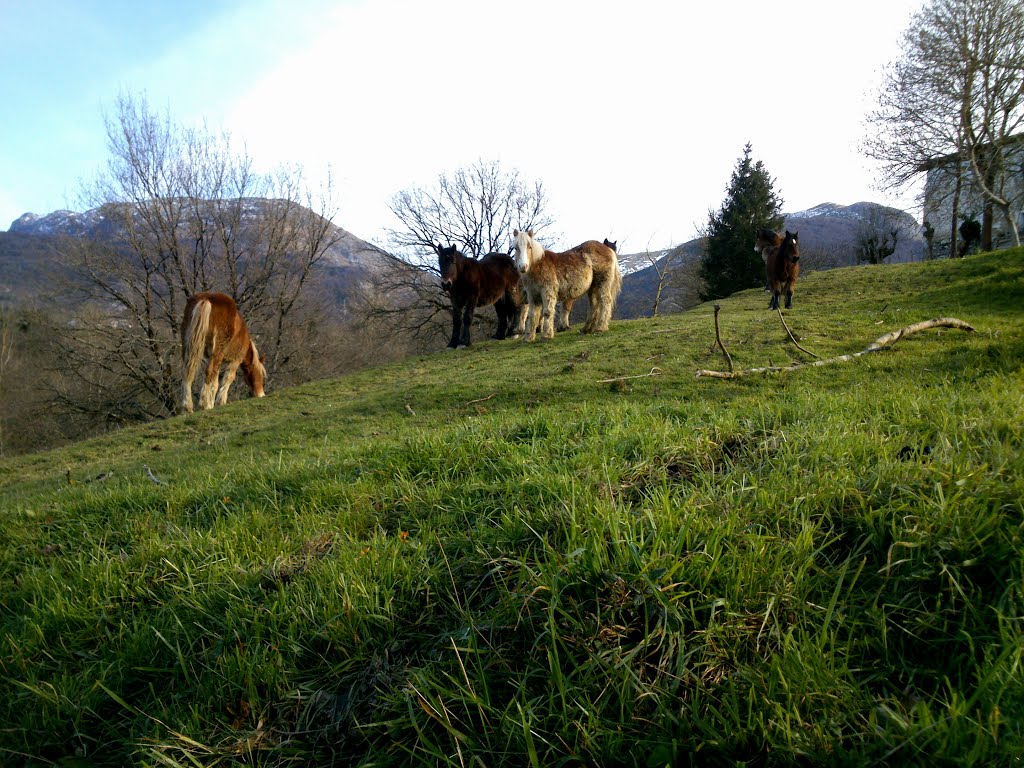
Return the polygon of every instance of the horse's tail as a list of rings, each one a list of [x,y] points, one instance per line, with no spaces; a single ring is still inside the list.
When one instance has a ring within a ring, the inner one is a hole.
[[[186,327],[183,332],[183,360],[187,370],[197,369],[205,350],[205,341],[209,332],[212,309],[212,305],[209,300],[201,299],[194,305]]]
[[[182,354],[184,367],[183,382],[183,394],[182,407],[187,412],[192,412],[192,386],[205,353],[206,341],[210,328],[212,305],[208,299],[199,299],[191,308],[191,312],[187,314],[185,324],[182,329]]]
[[[622,276],[616,250],[606,245],[608,256],[607,260],[602,253],[601,258],[595,258],[601,250],[587,256],[594,268],[595,274],[594,290],[591,294],[591,313],[582,331],[587,332],[600,332],[607,331],[622,284]]]

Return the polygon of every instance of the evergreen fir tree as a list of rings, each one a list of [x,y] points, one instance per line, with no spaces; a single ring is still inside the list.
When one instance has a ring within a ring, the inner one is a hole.
[[[764,285],[765,271],[762,256],[753,250],[757,228],[781,229],[784,221],[781,211],[782,199],[773,189],[773,181],[761,161],[753,162],[751,158],[752,146],[747,143],[730,179],[725,200],[719,210],[710,212],[707,228],[701,233],[706,239],[705,251],[700,264],[700,275],[704,282],[701,298],[706,301],[724,297],[740,290]]]

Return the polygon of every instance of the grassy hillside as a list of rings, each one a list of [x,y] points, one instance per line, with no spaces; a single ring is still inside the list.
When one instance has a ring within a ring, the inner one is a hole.
[[[695,379],[697,368],[724,368],[708,304],[684,315],[617,323],[600,338],[567,333],[544,343],[493,342],[294,389],[0,464],[0,763],[7,765],[500,765],[1010,764],[1024,756],[1024,457],[1024,250],[951,261],[844,269],[808,274],[786,319],[803,346],[824,357],[859,351],[887,331],[938,316],[957,316],[978,330],[928,330],[852,362],[732,380]],[[788,340],[764,293],[750,291],[721,302],[722,337],[739,369],[807,359]]]

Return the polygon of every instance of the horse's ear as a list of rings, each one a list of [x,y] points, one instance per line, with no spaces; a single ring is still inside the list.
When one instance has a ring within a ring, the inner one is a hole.
[[[519,231],[518,229],[514,229],[513,232],[513,237],[518,237],[519,233]]]
[[[533,229],[529,229],[531,230],[528,230],[528,234],[531,239],[533,239],[535,235]]]

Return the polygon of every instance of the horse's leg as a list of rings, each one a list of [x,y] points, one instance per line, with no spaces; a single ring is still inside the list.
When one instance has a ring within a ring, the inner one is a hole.
[[[447,349],[454,349],[458,346],[461,334],[461,324],[462,312],[460,307],[453,301],[452,308],[452,332],[449,343],[447,345]]]
[[[773,289],[772,295],[769,306],[769,309],[772,310],[778,309],[779,299],[780,293]]]
[[[199,362],[201,362],[201,358],[187,361],[185,371],[183,377],[181,405],[184,413],[193,413],[193,401],[192,390]]]
[[[526,341],[534,342],[540,323],[542,297],[538,295],[530,298],[527,315],[525,333],[524,337]]]
[[[608,280],[603,280],[599,284],[595,277],[595,285],[590,294],[590,303],[592,312],[589,327],[584,329],[594,333],[598,333],[608,331],[612,310],[612,283]]]
[[[589,285],[586,291],[589,305],[587,319],[581,331],[583,333],[590,333],[602,331],[607,329],[607,324],[602,328],[602,319],[607,310],[610,315],[610,309],[606,310],[605,306],[605,295],[610,290],[611,284],[605,273],[591,269]]]
[[[241,362],[241,358],[238,361],[229,363],[221,378],[221,382],[216,401],[218,405],[225,405],[228,398],[229,391],[236,377]]]
[[[459,343],[459,347],[468,347],[471,343],[471,328],[476,305],[475,301],[466,302],[463,312],[463,320],[461,337]]]
[[[214,352],[209,359],[205,374],[204,384],[201,390],[200,397],[200,408],[206,410],[213,408],[215,398],[218,388],[219,373],[222,361],[222,356]]]
[[[571,312],[575,299],[562,300],[562,310],[558,315],[557,330],[560,331],[568,330],[570,328],[571,318]]]
[[[550,339],[554,337],[554,323],[557,300],[557,291],[551,287],[546,287],[542,296],[541,321],[541,334],[543,338]]]
[[[512,338],[518,338],[524,336],[526,332],[526,325],[529,308],[529,301],[524,301],[514,312],[516,319],[515,327],[512,334]]]
[[[590,287],[587,292],[589,304],[588,318],[584,326],[581,330],[582,333],[593,333],[607,330],[611,307],[607,295],[611,289],[611,282],[594,273]]]
[[[503,340],[511,335],[511,330],[512,318],[515,311],[514,303],[507,292],[494,304],[496,310],[498,323],[496,332],[493,338],[497,340]]]
[[[791,283],[786,289],[785,308],[789,310],[792,306],[793,291]]]

